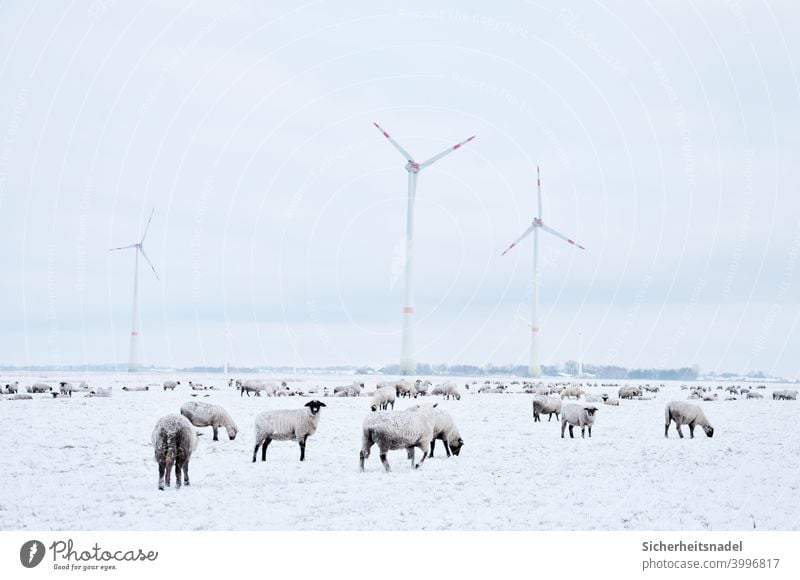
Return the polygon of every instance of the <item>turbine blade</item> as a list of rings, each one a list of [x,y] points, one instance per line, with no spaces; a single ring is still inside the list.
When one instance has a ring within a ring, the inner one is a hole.
[[[151,221],[153,217],[154,211],[154,207],[151,212],[151,214],[146,225],[140,244],[143,243],[146,237],[150,224]]]
[[[429,159],[425,161],[420,164],[420,169],[423,169],[431,165],[443,157],[449,154],[458,149],[475,138],[474,135],[469,138],[451,147]]]
[[[540,226],[543,231],[550,233],[550,234],[562,239],[570,244],[574,245],[581,249],[585,249],[584,247],[576,243],[576,242],[542,223]]]
[[[506,254],[510,250],[518,243],[530,234],[536,228],[536,223],[534,222],[524,231],[522,235],[509,246],[506,250],[502,252],[501,256]]]
[[[382,128],[374,121],[374,124],[383,134],[389,141],[404,157],[408,161],[412,162],[414,161],[411,155],[396,141]]]
[[[159,281],[160,279],[152,263],[144,251],[142,246],[140,244],[139,246],[139,250],[144,258],[150,266],[154,274]]]
[[[109,249],[109,251],[114,251],[128,249],[137,247],[140,244],[132,244],[130,245],[121,247],[113,248]]]

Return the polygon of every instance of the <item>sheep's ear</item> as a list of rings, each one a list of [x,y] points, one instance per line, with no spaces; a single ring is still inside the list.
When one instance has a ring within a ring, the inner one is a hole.
[[[327,405],[325,403],[321,402],[318,401],[319,406],[322,407],[326,407]]]
[[[438,405],[438,403],[435,403],[433,406],[433,408],[436,408]]]

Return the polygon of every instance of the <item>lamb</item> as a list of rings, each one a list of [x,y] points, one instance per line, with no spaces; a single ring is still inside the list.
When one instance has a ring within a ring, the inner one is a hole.
[[[26,389],[28,393],[44,393],[52,391],[52,387],[44,383],[36,383],[31,386],[27,387]]]
[[[307,438],[315,433],[320,419],[320,409],[327,405],[317,400],[312,400],[299,409],[268,411],[263,412],[256,417],[255,422],[256,436],[252,462],[256,462],[256,455],[260,445],[262,449],[262,461],[266,461],[266,451],[272,440],[294,440],[298,442],[301,450],[300,461],[304,461]]]
[[[451,416],[446,411],[439,409],[435,409],[435,420],[433,430],[433,437],[430,444],[430,457],[434,457],[434,452],[435,442],[437,439],[442,441],[448,458],[451,456],[451,450],[453,455],[458,456],[464,444],[464,442]]]
[[[391,469],[386,457],[389,450],[406,449],[413,466],[417,469],[423,464],[429,453],[429,447],[433,437],[433,431],[436,419],[434,409],[437,405],[426,404],[415,406],[404,411],[381,411],[369,414],[364,421],[362,428],[362,448],[359,455],[360,463],[360,471],[363,472],[365,460],[369,457],[372,444],[378,444],[381,462],[388,473]],[[414,465],[415,451],[416,447],[423,451],[423,457],[419,464]]]
[[[383,410],[387,410],[390,404],[393,410],[396,399],[396,390],[390,387],[385,387],[377,389],[372,399],[371,408],[372,411]]]
[[[195,427],[206,427],[211,426],[213,430],[213,441],[218,441],[218,428],[225,427],[230,441],[234,440],[238,432],[238,428],[233,420],[226,410],[221,406],[195,401],[189,401],[181,406],[180,411],[181,415],[185,416]]]
[[[4,391],[2,391],[6,394],[16,394],[18,393],[19,385],[18,381],[16,381],[12,383],[8,383],[4,385]]]
[[[161,418],[157,423],[152,434],[151,440],[154,447],[155,460],[159,463],[159,490],[164,490],[165,485],[170,487],[170,477],[173,464],[175,468],[176,488],[181,488],[181,473],[183,473],[183,483],[189,487],[188,465],[190,458],[197,445],[197,436],[194,429],[188,419],[178,414],[170,414]]]
[[[534,422],[541,422],[540,414],[549,414],[548,422],[552,419],[552,415],[555,414],[558,421],[562,408],[562,401],[559,397],[541,396],[538,395],[533,398],[532,407]]]
[[[174,390],[179,384],[180,386],[180,381],[176,381],[168,380],[169,381],[164,381],[163,386],[164,391],[169,390]]]
[[[598,409],[593,405],[582,405],[574,403],[570,403],[563,406],[561,420],[561,436],[563,439],[565,430],[568,424],[569,430],[570,438],[574,438],[573,431],[573,426],[580,426],[582,438],[585,438],[585,431],[587,427],[590,439],[593,424],[595,420],[595,414]]]
[[[670,401],[665,408],[665,438],[668,438],[668,431],[671,421],[675,422],[677,432],[682,439],[683,435],[681,429],[681,425],[688,424],[691,438],[694,438],[694,426],[700,425],[708,437],[713,437],[714,429],[706,417],[701,407],[695,404],[684,401]]]

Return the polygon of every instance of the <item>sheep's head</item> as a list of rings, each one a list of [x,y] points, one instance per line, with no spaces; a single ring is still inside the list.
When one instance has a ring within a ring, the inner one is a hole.
[[[709,438],[713,437],[714,429],[713,427],[709,426],[704,426],[703,429],[705,433]]]
[[[588,407],[584,407],[584,409],[590,417],[593,417],[594,415],[598,409],[596,407],[592,406],[586,406]]]
[[[226,426],[226,430],[229,438],[229,440],[234,440],[238,432],[238,430],[236,426],[232,424]]]
[[[326,407],[326,404],[321,402],[317,400],[312,400],[304,405],[309,408],[311,415],[317,415],[319,412],[321,407]]]
[[[448,443],[450,448],[453,455],[458,456],[462,447],[463,447],[464,443],[463,439],[459,437],[456,441],[452,441]]]
[[[371,411],[375,412],[376,411],[378,410],[378,405],[377,403],[373,403],[371,406]]]

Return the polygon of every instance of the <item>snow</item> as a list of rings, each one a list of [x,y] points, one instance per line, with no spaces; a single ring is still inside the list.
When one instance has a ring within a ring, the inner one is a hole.
[[[32,382],[87,381],[91,387],[114,387],[111,398],[88,398],[78,390],[71,399],[42,394],[31,400],[0,400],[5,453],[0,458],[0,529],[5,530],[450,530],[753,530],[800,530],[800,444],[794,430],[798,414],[797,401],[772,401],[771,390],[785,387],[769,385],[762,400],[700,402],[716,432],[709,440],[699,428],[694,439],[679,439],[672,428],[669,440],[663,437],[665,403],[689,396],[677,383],[668,383],[651,401],[621,400],[619,408],[600,404],[591,438],[560,439],[560,421],[532,422],[530,394],[473,394],[479,384],[464,390],[465,378],[456,378],[463,396],[459,401],[427,396],[452,415],[466,443],[459,457],[447,458],[443,452],[413,471],[404,451],[389,452],[393,471],[386,474],[375,453],[367,460],[365,474],[358,469],[362,422],[369,412],[371,397],[319,398],[326,402],[316,434],[308,439],[305,462],[301,463],[296,442],[273,442],[264,462],[251,463],[254,440],[254,417],[263,410],[300,408],[310,397],[243,397],[219,375],[185,375],[176,390],[122,391],[121,387],[159,383],[171,377],[156,373],[75,375],[54,373],[46,376],[2,376],[3,383],[19,379],[21,391]],[[197,428],[203,433],[189,467],[192,486],[160,491],[150,437],[157,420],[191,399],[224,406],[241,429],[235,440],[212,441],[211,428]],[[296,388],[350,384],[354,377],[312,376],[274,377]],[[188,379],[216,389],[197,392],[188,388]],[[386,377],[363,377],[368,392]],[[591,387],[589,394],[616,393],[616,388]],[[421,401],[398,399],[396,409],[405,409]]]

